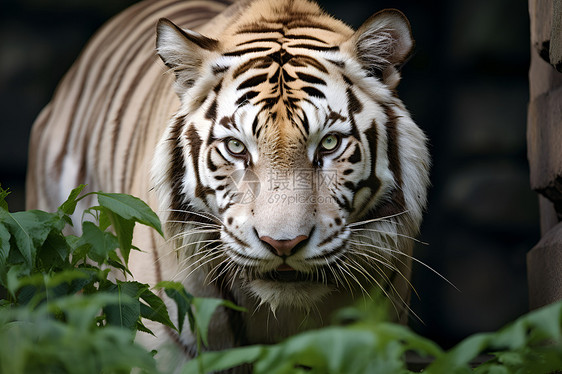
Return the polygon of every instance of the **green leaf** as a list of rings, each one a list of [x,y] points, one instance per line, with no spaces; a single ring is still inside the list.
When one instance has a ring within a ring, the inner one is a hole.
[[[110,252],[115,250],[119,246],[117,238],[112,233],[101,231],[100,228],[93,223],[85,220],[82,225],[82,235],[77,243],[78,247],[84,246],[88,246],[89,249],[88,256],[93,260],[100,264],[107,260]]]
[[[444,373],[448,370],[456,372],[452,370],[469,370],[469,363],[488,347],[491,338],[490,334],[483,333],[471,336],[460,343],[445,354],[437,359],[426,369],[425,373]]]
[[[198,332],[201,336],[203,343],[208,347],[208,328],[213,315],[219,306],[223,306],[240,311],[245,311],[245,309],[237,306],[231,302],[225,300],[213,298],[202,298],[194,297],[191,302],[194,307],[194,317]]]
[[[9,232],[4,225],[0,223],[0,271],[4,272],[3,271],[3,270],[7,262],[8,257],[10,250],[10,240],[11,236]]]
[[[257,345],[255,346],[243,347],[225,350],[218,352],[205,352],[199,355],[197,358],[190,361],[183,367],[181,373],[185,374],[198,373],[200,368],[203,367],[205,373],[212,372],[216,372],[239,366],[245,364],[251,364],[258,360],[264,353],[267,349],[267,347]]]
[[[340,327],[329,327],[320,330],[303,333],[295,336],[267,351],[265,355],[254,365],[255,373],[284,373],[296,366],[302,366],[313,367],[317,372],[336,373],[361,373],[369,363],[369,358],[378,353],[374,349],[377,339],[376,335],[370,332]],[[385,371],[373,369],[372,372],[383,373]]]
[[[127,274],[133,277],[133,275],[128,268],[124,265],[122,260],[115,251],[113,251],[109,253],[109,258],[107,262],[109,265],[116,269],[117,269],[121,270],[125,278]]]
[[[5,284],[4,285],[12,297],[15,298],[17,290],[20,288],[20,283],[19,278],[25,275],[29,275],[30,270],[26,265],[20,264],[10,266],[6,274],[6,278],[2,280]]]
[[[8,205],[6,201],[5,200],[7,196],[11,193],[9,190],[5,190],[0,186],[0,209],[4,209],[4,210],[8,211]]]
[[[82,184],[76,188],[72,190],[67,200],[59,207],[59,211],[60,211],[64,214],[68,215],[72,215],[74,212],[76,208],[76,206],[79,200],[78,197],[83,190],[83,189],[87,186]]]
[[[143,332],[151,335],[155,337],[155,334],[142,323],[142,320],[138,320],[136,326],[136,331],[139,332]],[[142,314],[142,303],[141,305],[141,316]]]
[[[138,198],[129,195],[114,193],[108,193],[98,192],[98,201],[101,206],[108,209],[126,220],[134,220],[138,222],[156,229],[163,237],[163,234],[160,221],[157,215],[152,211],[148,205]]]
[[[138,297],[144,287],[149,287],[136,282],[125,282],[117,281],[117,283],[104,291],[117,295],[118,302],[103,308],[106,315],[108,324],[123,327],[133,331],[136,327],[137,322],[140,317],[140,304]]]
[[[70,253],[70,247],[62,233],[57,230],[52,230],[41,247],[37,254],[37,267],[43,271],[47,272],[55,268],[69,268],[73,266],[68,261]]]
[[[148,305],[141,303],[141,316],[150,320],[158,322],[164,325],[173,329],[177,330],[170,318],[168,312],[167,308],[165,304],[162,299],[153,293],[148,287],[140,294],[140,298]]]
[[[195,325],[194,327],[193,314],[191,308],[191,304],[193,300],[193,296],[187,292],[182,284],[177,282],[163,281],[157,284],[155,288],[158,289],[164,289],[167,296],[171,298],[175,302],[177,306],[178,326],[177,330],[181,333],[183,329],[186,313],[190,318],[190,327],[194,332]]]
[[[111,223],[117,237],[121,254],[125,262],[125,265],[128,265],[129,254],[132,247],[132,243],[133,233],[135,222],[133,219],[125,219],[119,215],[115,214],[111,211],[103,212],[102,211],[102,215],[107,215]]]
[[[57,215],[37,210],[33,210],[22,212],[10,213],[0,208],[0,220],[14,238],[19,252],[22,256],[28,266],[32,267],[35,262],[35,256],[37,248],[42,246],[50,232],[54,229],[61,230],[65,223]]]

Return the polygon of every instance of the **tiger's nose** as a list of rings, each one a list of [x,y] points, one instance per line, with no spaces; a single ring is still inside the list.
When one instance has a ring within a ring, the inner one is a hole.
[[[305,244],[309,237],[305,235],[300,235],[290,240],[277,240],[272,238],[268,236],[261,236],[260,240],[265,243],[269,250],[275,254],[282,257],[286,257],[298,251]]]

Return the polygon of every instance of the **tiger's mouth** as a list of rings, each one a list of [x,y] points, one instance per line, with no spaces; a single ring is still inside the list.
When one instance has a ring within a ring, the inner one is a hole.
[[[336,282],[328,266],[324,266],[314,269],[313,271],[307,272],[297,270],[287,265],[282,265],[275,270],[274,270],[263,273],[255,273],[250,276],[248,280],[259,280],[280,283],[296,283],[298,282],[327,284],[335,284]]]
[[[269,280],[279,282],[308,282],[312,281],[311,274],[298,271],[293,269],[294,270],[286,270],[280,271],[276,270],[263,274],[262,279],[265,280]]]

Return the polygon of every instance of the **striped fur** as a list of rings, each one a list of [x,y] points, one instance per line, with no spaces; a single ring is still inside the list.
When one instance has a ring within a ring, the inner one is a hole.
[[[397,320],[407,320],[412,239],[417,234],[426,202],[429,160],[425,137],[411,119],[395,90],[400,78],[399,70],[414,46],[408,22],[400,12],[393,10],[376,13],[356,31],[322,12],[317,5],[306,0],[243,0],[230,6],[227,1],[197,1],[145,0],[117,16],[100,30],[60,84],[53,99],[37,119],[32,133],[28,183],[28,207],[53,210],[76,184],[87,183],[89,189],[135,194],[146,201],[160,214],[167,232],[166,242],[140,226],[134,240],[143,253],[134,253],[130,265],[137,280],[153,284],[163,279],[181,281],[196,295],[226,298],[249,309],[248,314],[221,310],[210,327],[210,349],[277,341],[304,328],[322,325],[335,308],[348,304],[376,285],[393,301]],[[156,348],[170,340],[176,342],[188,358],[194,356],[194,337],[163,330],[154,338],[141,337],[149,347]],[[158,19],[156,52],[154,48],[155,27]]]

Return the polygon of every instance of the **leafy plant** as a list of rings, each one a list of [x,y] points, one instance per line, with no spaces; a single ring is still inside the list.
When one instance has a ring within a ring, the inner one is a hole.
[[[380,299],[364,308],[348,308],[340,313],[340,321],[354,320],[351,324],[329,327],[300,334],[276,345],[242,347],[220,352],[204,352],[199,358],[207,371],[223,370],[243,364],[253,364],[255,374],[328,373],[360,374],[375,373],[379,374],[414,373],[407,368],[405,353],[414,352],[420,356],[433,358],[433,362],[422,371],[429,374],[482,373],[499,374],[516,373],[541,374],[562,369],[562,303],[556,303],[528,314],[495,333],[484,333],[471,336],[446,353],[435,343],[414,333],[406,327],[380,320]],[[473,370],[470,363],[482,353],[490,354],[490,359]],[[184,374],[195,373],[198,363],[190,362],[184,368]]]
[[[207,342],[206,332],[212,312],[218,305],[233,306],[223,300],[195,298],[186,292],[179,283],[165,282],[157,286],[177,302],[179,312],[178,329],[170,319],[164,301],[145,284],[134,281],[113,280],[110,269],[129,275],[128,262],[130,250],[138,250],[132,244],[133,229],[137,222],[149,226],[162,235],[160,221],[154,212],[142,201],[129,195],[97,192],[81,195],[84,185],[72,190],[68,199],[53,214],[37,210],[9,213],[5,198],[10,192],[0,189],[0,296],[3,290],[7,297],[0,300],[0,373],[66,372],[71,373],[130,372],[133,367],[149,372],[157,372],[156,365],[151,353],[132,343],[137,331],[152,333],[143,323],[143,319],[155,321],[173,329],[180,330],[187,314],[193,330],[201,341],[201,346]],[[81,236],[63,235],[63,229],[72,223],[71,217],[79,201],[90,195],[96,195],[99,205],[90,208],[83,214],[91,220],[82,220]]]
[[[0,373],[129,373],[133,369],[143,372],[157,373],[158,369],[152,353],[132,342],[137,331],[152,333],[143,323],[143,319],[155,321],[180,332],[186,321],[197,338],[200,353],[208,343],[207,330],[214,311],[220,305],[241,310],[228,301],[192,297],[178,282],[160,282],[154,292],[148,285],[133,281],[114,280],[109,275],[110,270],[129,275],[128,262],[130,250],[139,250],[132,245],[133,227],[138,223],[150,226],[162,235],[159,219],[146,204],[132,196],[99,192],[81,195],[84,185],[71,192],[67,201],[53,214],[37,210],[10,213],[4,199],[9,193],[0,188]],[[190,374],[224,370],[241,365],[252,365],[254,373],[280,374],[291,373],[410,373],[404,356],[411,351],[434,360],[423,372],[431,374],[470,373],[547,373],[562,369],[562,302],[530,313],[495,333],[481,333],[468,338],[446,352],[433,342],[414,333],[406,327],[386,322],[383,315],[384,301],[375,296],[374,301],[342,310],[338,313],[333,326],[296,335],[279,344],[241,347],[218,352],[204,352],[183,367],[183,373]],[[72,223],[71,217],[79,201],[94,194],[100,204],[87,210],[81,224],[82,236],[64,235],[62,230]],[[177,321],[171,321],[160,291],[176,303],[178,311]],[[490,355],[488,361],[472,370],[471,363],[482,352]]]

